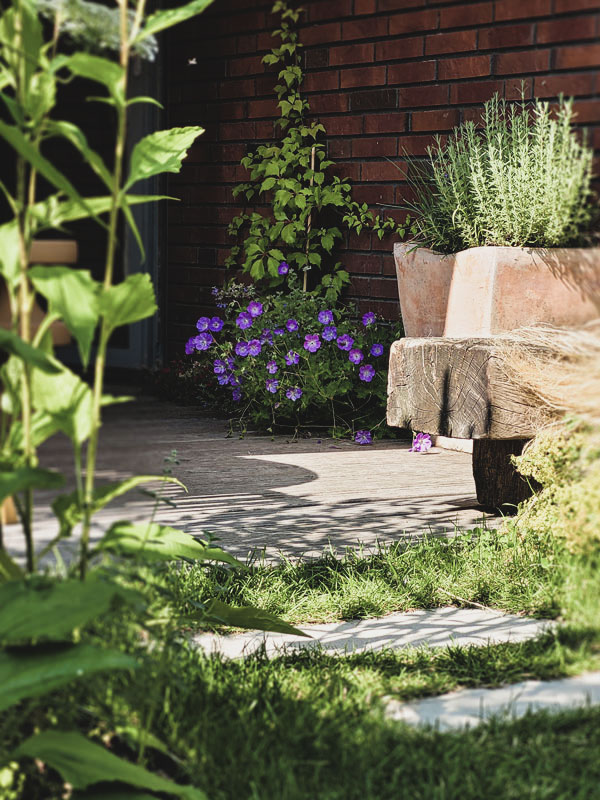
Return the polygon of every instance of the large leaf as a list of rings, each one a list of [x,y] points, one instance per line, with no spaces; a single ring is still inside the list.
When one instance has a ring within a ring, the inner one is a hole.
[[[114,584],[91,577],[86,581],[72,580],[32,585],[28,583],[14,581],[0,585],[0,642],[5,645],[36,641],[62,641],[69,640],[74,629],[82,627],[108,610],[114,598],[137,599],[137,595]]]
[[[207,546],[190,535],[176,529],[156,523],[137,524],[126,521],[119,521],[112,525],[99,544],[99,549],[123,555],[132,555],[138,558],[150,561],[183,559],[198,560],[213,560],[227,563],[240,567],[244,566],[232,556],[219,548]]]
[[[45,412],[36,412],[32,415],[31,422],[31,441],[34,447],[38,447],[60,429],[55,420],[50,415]],[[25,441],[23,425],[21,419],[13,419],[10,425],[4,444],[4,451],[16,454],[24,452],[25,446]]]
[[[125,71],[119,64],[103,57],[82,52],[78,52],[73,55],[54,60],[56,67],[66,67],[77,76],[101,83],[107,88],[111,97],[119,104],[124,104],[125,100],[124,92],[125,86]]]
[[[142,767],[120,759],[103,747],[90,741],[80,734],[75,732],[46,731],[31,737],[21,744],[12,755],[17,758],[28,756],[45,762],[61,774],[62,778],[76,789],[83,789],[96,783],[117,782],[156,792],[161,792],[190,800],[206,800],[205,794],[192,786],[181,786],[148,771]]]
[[[100,296],[100,311],[106,322],[110,331],[120,326],[133,323],[153,315],[157,309],[153,285],[148,274],[144,273],[136,273],[129,276],[121,283],[104,290]]]
[[[114,180],[110,172],[99,154],[90,147],[83,131],[77,126],[70,122],[62,120],[49,120],[46,124],[46,131],[49,136],[59,136],[64,138],[72,144],[83,156],[85,160],[102,180],[111,192],[113,188]]]
[[[66,222],[75,221],[89,216],[91,211],[95,217],[110,210],[113,202],[112,196],[87,197],[84,204],[75,200],[63,200],[60,195],[54,194],[30,207],[30,215],[35,220],[38,231],[50,228],[59,228]],[[167,196],[157,195],[125,195],[128,205],[135,205],[148,202],[154,202],[165,199],[175,199]],[[8,227],[3,225],[0,229],[0,238],[4,227]],[[2,255],[0,251],[0,259]]]
[[[312,638],[310,635],[264,610],[253,607],[232,607],[216,599],[211,602],[206,611],[207,615],[215,621],[229,626],[289,634]]]
[[[47,693],[80,677],[87,677],[96,672],[114,669],[134,669],[137,665],[135,659],[121,652],[102,649],[85,644],[29,648],[18,651],[0,653],[0,711],[26,698],[39,696]]]
[[[49,358],[46,353],[39,349],[32,346],[11,331],[0,328],[0,348],[26,362],[30,365],[47,374],[57,374],[61,372],[61,365],[56,361]]]
[[[24,575],[24,573],[17,563],[12,560],[4,549],[0,547],[0,583],[20,580]]]
[[[9,125],[0,120],[0,134],[17,153],[21,156],[56,188],[63,192],[69,197],[77,200],[85,205],[85,200],[79,194],[67,178],[47,160],[31,142],[24,138],[21,131],[18,127]],[[87,213],[92,213],[90,208]]]
[[[15,290],[20,280],[19,243],[18,225],[15,219],[0,226],[0,273],[10,287]]]
[[[189,148],[198,136],[205,132],[202,128],[195,126],[157,131],[142,138],[135,146],[132,152],[130,163],[130,173],[124,188],[128,188],[136,182],[166,172],[176,173],[180,171],[184,159]]]
[[[91,505],[91,512],[96,513],[114,499],[124,494],[142,484],[159,481],[165,483],[170,483],[178,485],[184,489],[186,488],[179,480],[171,476],[159,476],[145,475],[132,477],[122,481],[101,486],[95,489]],[[57,497],[52,504],[52,508],[60,523],[61,536],[68,536],[76,524],[83,519],[83,511],[77,491]]]
[[[32,373],[32,393],[33,405],[38,412],[43,412],[49,415],[57,429],[61,431],[73,441],[80,444],[87,440],[91,434],[93,397],[90,387],[76,375],[64,366],[58,375],[48,375],[36,370]]]
[[[99,293],[102,286],[93,279],[89,271],[72,269],[68,267],[49,266],[29,269],[29,276],[36,290],[48,300],[50,313],[57,313],[77,340],[83,364],[87,366],[92,342],[99,315]]]
[[[187,20],[203,12],[208,6],[212,4],[213,0],[192,0],[192,2],[177,8],[164,10],[156,12],[148,17],[143,28],[136,37],[134,42],[140,42],[152,35]]]
[[[55,489],[61,487],[64,483],[64,477],[59,473],[36,467],[30,467],[24,466],[16,469],[0,471],[0,501],[2,501],[7,497],[29,488],[46,489]]]

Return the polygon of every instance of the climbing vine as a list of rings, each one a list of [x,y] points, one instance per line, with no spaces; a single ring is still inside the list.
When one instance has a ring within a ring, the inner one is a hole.
[[[256,281],[263,281],[273,288],[284,281],[278,268],[283,261],[293,270],[303,274],[302,283],[305,292],[309,287],[309,274],[312,269],[320,277],[310,280],[311,289],[333,302],[349,281],[349,274],[334,256],[335,245],[343,238],[343,228],[359,233],[368,227],[381,239],[387,231],[405,235],[405,228],[391,218],[372,214],[366,203],[360,204],[352,199],[350,181],[329,173],[334,162],[327,157],[324,124],[309,120],[310,105],[301,92],[303,77],[301,50],[297,28],[303,9],[289,7],[287,0],[277,0],[271,10],[281,18],[280,27],[272,33],[281,43],[262,59],[265,64],[280,67],[275,88],[280,115],[275,124],[282,136],[278,142],[262,145],[242,159],[241,163],[249,172],[249,180],[234,187],[234,197],[242,196],[247,204],[264,204],[263,208],[246,211],[232,219],[228,232],[240,242],[233,247],[226,265],[240,267]]]

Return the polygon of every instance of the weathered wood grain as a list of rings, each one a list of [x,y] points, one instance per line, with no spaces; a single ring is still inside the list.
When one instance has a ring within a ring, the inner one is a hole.
[[[511,457],[522,453],[526,440],[520,439],[491,440],[487,439],[476,439],[473,443],[473,474],[475,482],[478,502],[485,508],[498,509],[506,514],[513,514],[518,504],[532,495],[533,489],[538,486],[536,482],[527,480],[520,475],[512,464]]]
[[[387,418],[390,425],[450,437],[472,439],[528,439],[534,435],[538,424],[538,413],[526,393],[519,389],[508,377],[494,337],[462,339],[433,338],[409,338],[394,342],[391,349],[388,388]]]

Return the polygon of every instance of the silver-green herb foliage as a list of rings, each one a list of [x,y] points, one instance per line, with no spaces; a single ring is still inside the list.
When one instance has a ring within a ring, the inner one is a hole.
[[[557,247],[581,243],[593,220],[594,206],[591,187],[593,151],[573,128],[573,102],[561,97],[556,111],[545,101],[508,103],[496,95],[485,104],[481,129],[469,120],[455,130],[445,145],[437,138],[435,147],[428,150],[429,161],[425,163],[412,162],[410,179],[417,191],[417,201],[409,206],[416,216],[417,238],[427,246],[443,252],[455,252],[464,248],[490,245],[513,246]]]

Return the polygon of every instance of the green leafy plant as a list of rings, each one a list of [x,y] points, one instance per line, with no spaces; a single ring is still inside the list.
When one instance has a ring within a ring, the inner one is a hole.
[[[113,524],[94,548],[89,541],[92,517],[110,501],[151,480],[181,484],[173,475],[135,477],[99,487],[96,483],[96,459],[103,406],[124,400],[104,394],[104,377],[108,340],[116,329],[152,315],[157,307],[149,275],[135,272],[120,283],[113,281],[118,230],[121,220],[131,229],[143,253],[142,241],[131,212],[132,205],[162,198],[131,193],[138,181],[166,172],[178,172],[189,147],[203,130],[196,126],[152,132],[136,143],[126,164],[127,111],[134,102],[156,102],[150,98],[127,97],[130,60],[144,42],[155,46],[155,34],[204,10],[213,0],[194,0],[186,5],[145,16],[145,0],[117,0],[118,41],[108,47],[118,52],[118,61],[82,50],[65,54],[59,51],[60,32],[73,33],[67,15],[77,15],[84,3],[55,3],[53,39],[46,41],[35,0],[13,0],[0,16],[0,96],[10,120],[0,120],[0,134],[15,152],[16,186],[0,185],[13,217],[0,228],[0,274],[8,289],[13,329],[0,332],[0,347],[8,356],[0,369],[2,422],[0,433],[0,500],[14,496],[26,544],[25,570],[6,552],[0,530],[0,709],[6,709],[98,671],[135,668],[135,661],[118,650],[94,645],[86,634],[101,616],[120,612],[123,605],[143,606],[143,597],[129,586],[120,566],[125,563],[222,560],[235,568],[242,565],[222,550],[173,528],[150,522],[136,525],[123,521]],[[29,721],[35,734],[10,753],[10,764],[25,758],[43,758],[77,790],[105,781],[107,776],[136,788],[198,800],[205,795],[191,786],[181,786],[121,759],[75,731],[40,730],[34,719]],[[31,265],[29,256],[35,236],[85,217],[95,218],[106,230],[106,258],[103,282],[94,281],[89,271]],[[88,144],[81,128],[54,116],[61,83],[82,78],[99,84],[103,102],[111,107],[115,121],[114,154],[112,170]],[[59,431],[73,443],[76,491],[56,496],[52,506],[60,527],[55,539],[40,549],[35,548],[33,489],[60,489],[64,476],[38,466],[38,446]],[[83,198],[71,181],[43,156],[42,146],[50,138],[63,138],[79,153],[104,184],[106,195]],[[194,619],[204,623],[244,625],[281,630],[282,622],[253,608],[232,608],[220,603],[199,605]],[[93,382],[91,388],[54,356],[50,326],[61,319],[76,340],[84,368],[94,356]],[[81,524],[80,556],[65,567],[64,580],[37,574],[38,560]],[[47,300],[48,312],[38,329],[33,330],[31,313],[36,291]],[[14,788],[12,766],[0,770],[1,780]],[[43,177],[54,193],[40,199],[39,183]],[[174,617],[166,622],[174,632],[180,620]],[[114,29],[115,13],[108,20]]]
[[[590,227],[595,214],[591,186],[593,149],[580,141],[572,125],[574,114],[572,101],[561,98],[556,113],[546,101],[508,103],[496,95],[485,104],[481,129],[471,121],[464,122],[443,145],[438,137],[436,147],[428,150],[429,159],[425,164],[413,161],[409,169],[409,179],[416,191],[417,200],[407,207],[415,214],[416,239],[425,246],[448,253],[471,247],[491,245],[509,246],[556,247],[579,243]]]
[[[381,239],[387,231],[404,236],[406,228],[390,217],[373,216],[366,203],[360,204],[352,200],[350,181],[329,174],[334,162],[326,157],[325,125],[309,120],[310,105],[301,92],[303,77],[301,50],[297,28],[303,9],[290,7],[286,0],[278,0],[271,11],[281,17],[280,27],[272,33],[282,42],[262,59],[267,65],[279,67],[278,82],[275,88],[281,115],[275,124],[281,131],[281,141],[262,145],[242,159],[241,163],[250,173],[249,180],[234,188],[234,196],[259,206],[234,218],[229,227],[230,234],[243,240],[233,248],[227,266],[240,266],[256,281],[264,279],[271,288],[282,283],[277,269],[284,256],[291,266],[303,273],[303,289],[307,291],[309,271],[314,270],[321,276],[310,284],[330,302],[335,300],[349,280],[348,273],[334,257],[334,247],[343,237],[343,228],[359,233],[366,228],[372,229]]]
[[[216,293],[217,304],[225,309],[224,317],[201,317],[196,325],[200,333],[190,338],[185,348],[189,357],[204,367],[211,364],[216,404],[224,406],[241,424],[250,421],[263,429],[297,431],[301,428],[323,428],[336,436],[356,436],[360,444],[368,444],[374,436],[386,433],[385,410],[387,391],[387,355],[390,343],[401,334],[396,328],[377,319],[375,314],[367,312],[358,323],[351,309],[325,308],[325,300],[299,288],[297,276],[288,271],[287,262],[279,266],[287,276],[288,284],[285,291],[276,292],[258,301],[255,288],[236,284]]]

